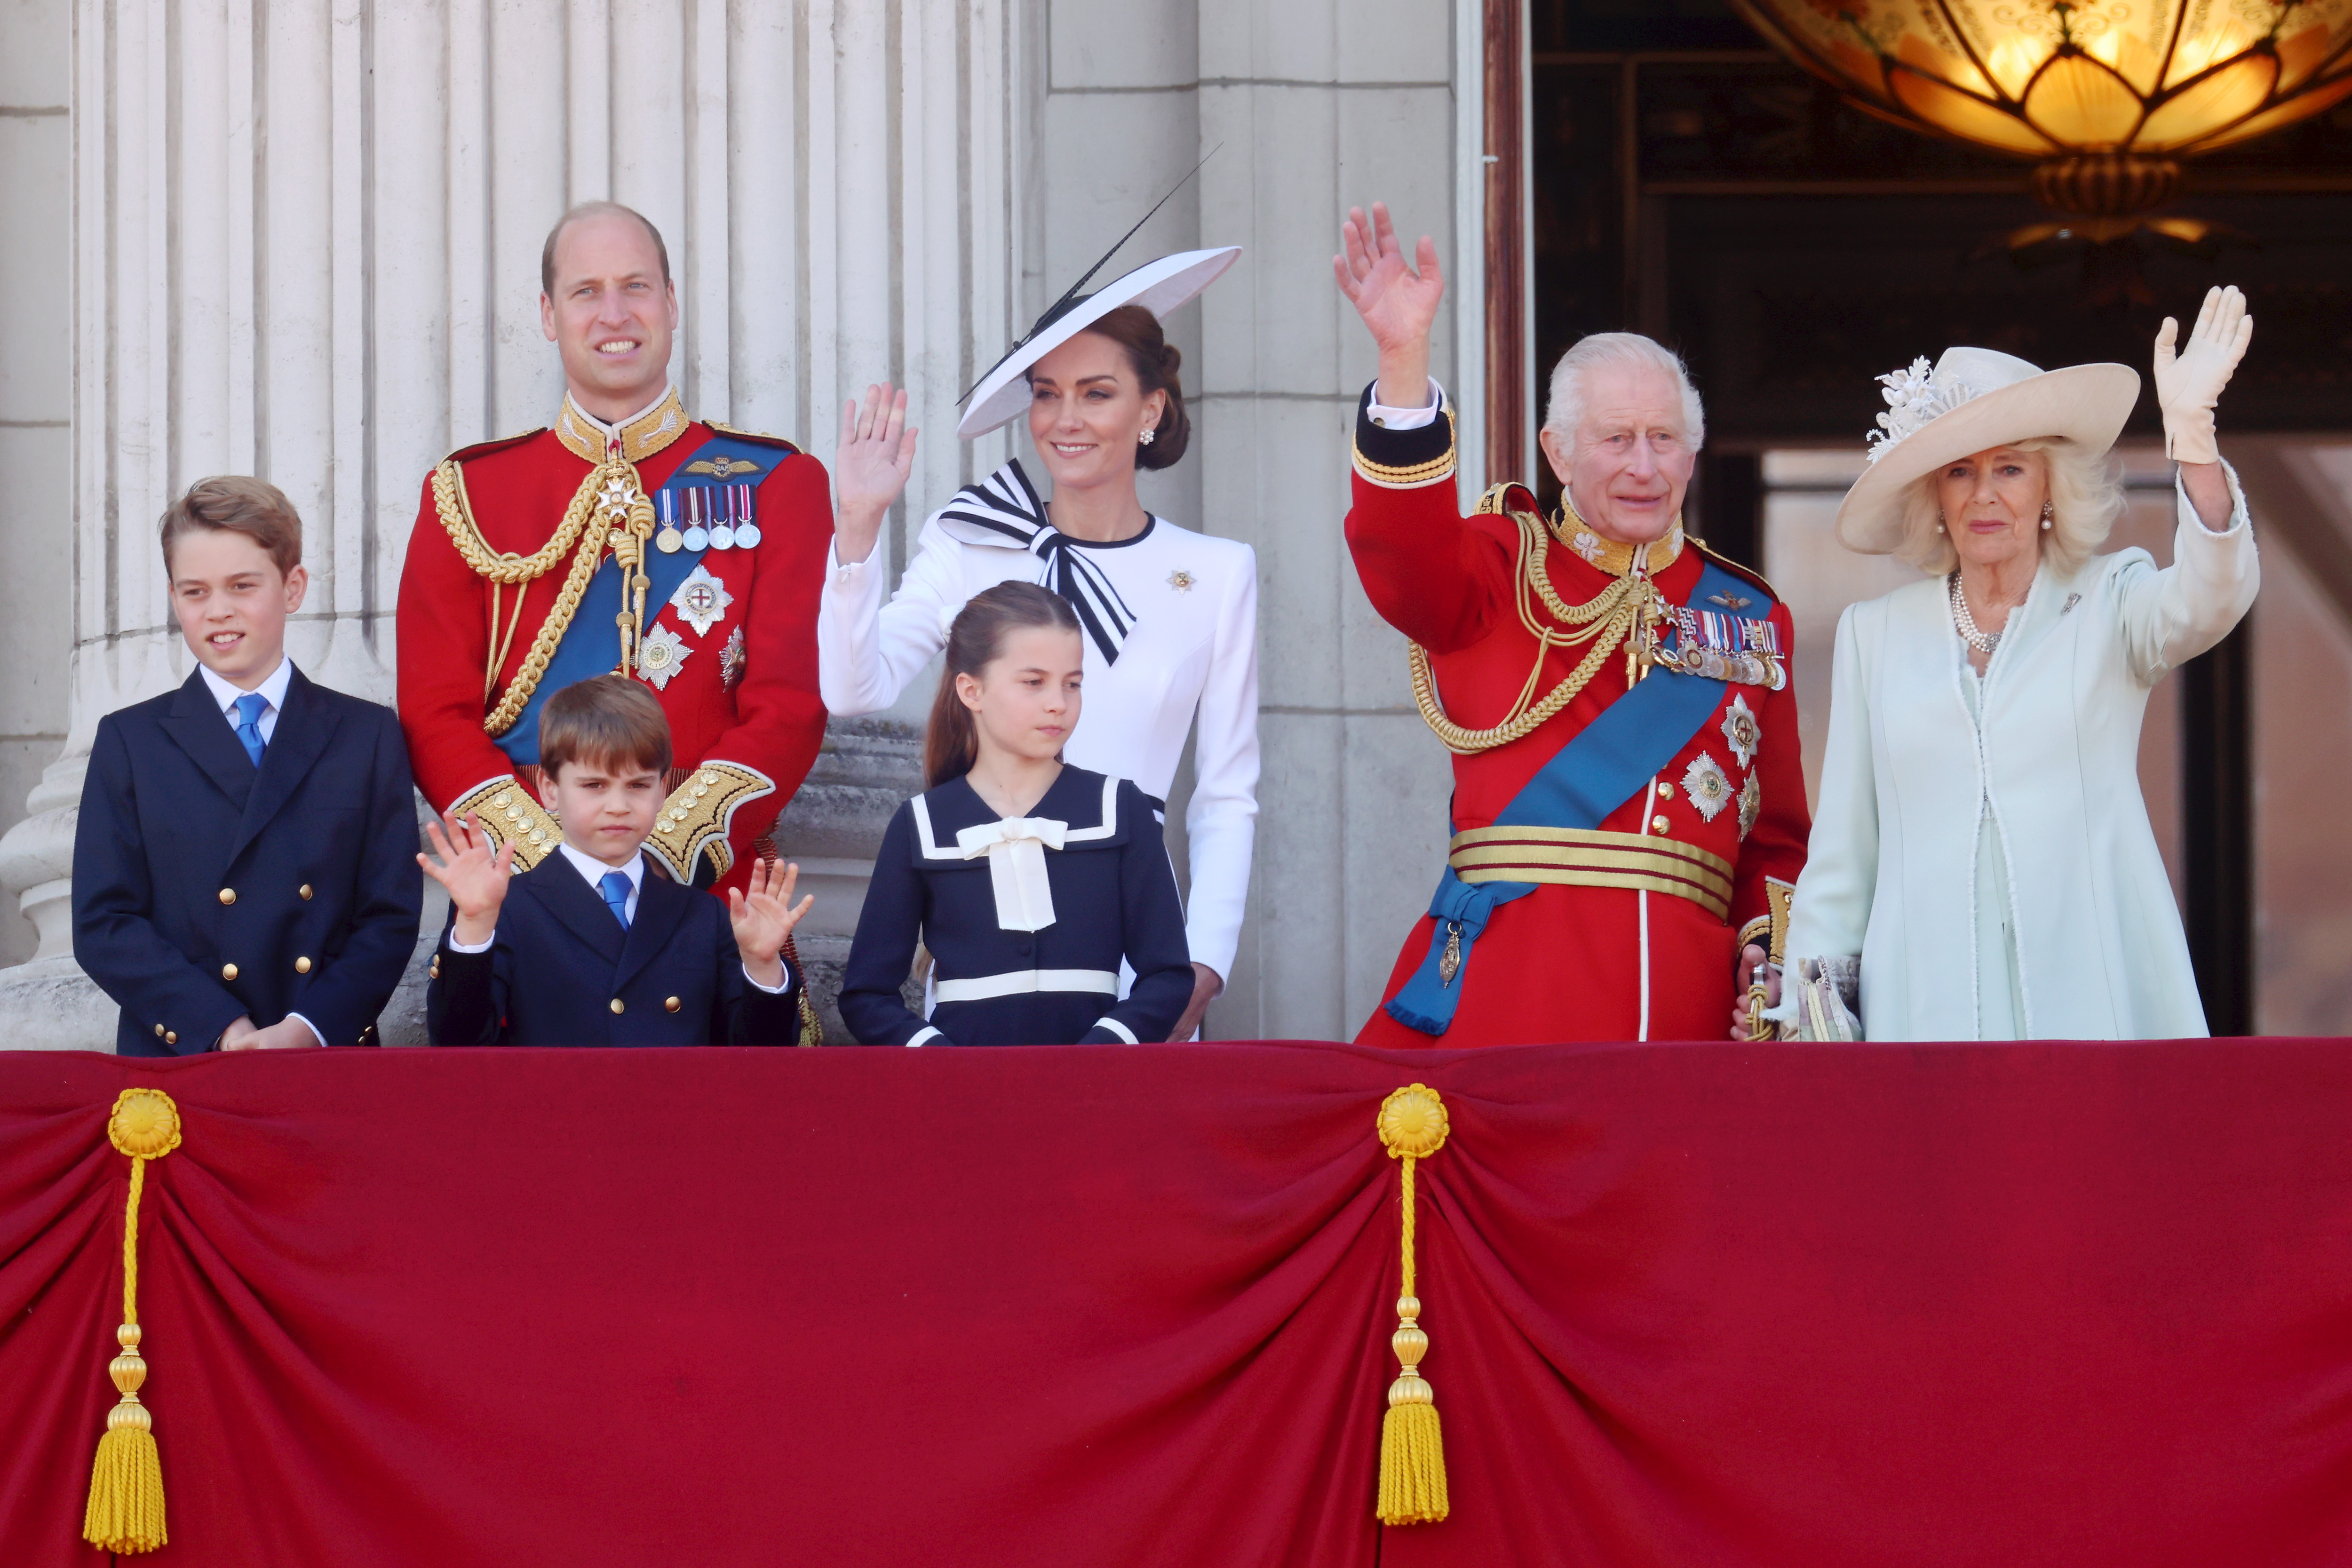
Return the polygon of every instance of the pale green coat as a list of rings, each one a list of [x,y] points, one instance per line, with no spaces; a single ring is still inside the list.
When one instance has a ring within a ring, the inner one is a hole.
[[[2092,557],[2069,579],[2045,563],[1994,653],[1973,705],[1942,578],[1930,578],[1845,610],[1835,640],[1832,704],[1809,858],[1797,887],[1786,951],[1792,958],[1860,955],[1860,1018],[1869,1039],[1971,1039],[2013,1034],[2010,1017],[1980,1018],[1980,1002],[2010,993],[2029,1037],[2169,1039],[2207,1034],[2179,917],[2138,786],[2137,763],[2147,692],[2167,672],[2224,637],[2255,598],[2260,565],[2235,474],[2229,474],[2234,513],[2228,532],[2207,531],[2180,495],[2173,565],[2160,570],[2144,549]],[[2006,889],[2008,941],[2000,911],[1977,908],[1982,887]],[[1980,867],[1979,847],[2003,863]]]

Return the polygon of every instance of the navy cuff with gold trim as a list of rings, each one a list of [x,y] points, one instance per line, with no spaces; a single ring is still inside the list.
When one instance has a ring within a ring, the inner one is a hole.
[[[1374,424],[1370,412],[1377,382],[1368,385],[1360,399],[1352,457],[1355,471],[1371,484],[1391,489],[1418,488],[1451,479],[1455,468],[1454,415],[1449,399],[1442,404],[1439,416],[1416,428],[1402,431]]]

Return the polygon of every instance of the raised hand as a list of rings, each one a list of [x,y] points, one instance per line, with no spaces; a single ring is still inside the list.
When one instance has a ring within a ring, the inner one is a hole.
[[[490,836],[480,827],[473,813],[467,813],[462,823],[454,816],[446,818],[447,831],[445,836],[442,821],[427,821],[426,831],[434,854],[440,858],[440,864],[421,851],[416,858],[421,868],[446,890],[457,913],[452,933],[455,940],[472,947],[490,938],[509,881],[514,847],[512,841],[492,849]]]
[[[2175,318],[2166,317],[2155,342],[2153,374],[2167,436],[2168,455],[2180,464],[2211,464],[2219,461],[2214,419],[2215,405],[2250,344],[2253,325],[2241,290],[2233,286],[2210,288],[2185,349],[2175,355],[2179,329]]]
[[[1355,306],[1381,353],[1380,400],[1391,406],[1418,407],[1426,405],[1429,337],[1444,290],[1435,247],[1429,236],[1420,237],[1413,266],[1407,265],[1386,205],[1375,202],[1369,221],[1362,208],[1352,208],[1342,228],[1343,253],[1334,258],[1335,276],[1342,291]]]
[[[845,564],[869,558],[886,512],[908,482],[919,430],[904,426],[908,394],[886,383],[867,387],[862,409],[855,398],[845,405],[840,441],[832,468],[835,493],[837,558]]]
[[[797,864],[763,859],[755,862],[748,880],[748,890],[728,889],[730,921],[746,973],[754,982],[772,989],[783,984],[784,973],[780,955],[786,939],[814,904],[813,895],[803,897],[795,907],[791,900],[797,883]]]

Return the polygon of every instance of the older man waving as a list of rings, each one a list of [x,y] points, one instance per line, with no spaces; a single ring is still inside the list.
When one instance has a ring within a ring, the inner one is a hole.
[[[1351,213],[1334,269],[1378,345],[1380,375],[1360,404],[1348,541],[1371,604],[1410,640],[1413,688],[1425,721],[1455,756],[1451,849],[1427,914],[1409,936],[1361,1043],[1390,1047],[1696,1037],[1748,1034],[1743,995],[1802,864],[1809,824],[1787,655],[1793,643],[1789,613],[1761,577],[1707,552],[1682,530],[1681,507],[1704,432],[1701,403],[1676,357],[1646,337],[1606,332],[1579,341],[1554,368],[1541,449],[1567,489],[1562,512],[1547,520],[1524,486],[1496,485],[1467,519],[1457,515],[1452,409],[1428,372],[1430,331],[1443,291],[1433,244],[1424,236],[1409,267],[1384,206]]]

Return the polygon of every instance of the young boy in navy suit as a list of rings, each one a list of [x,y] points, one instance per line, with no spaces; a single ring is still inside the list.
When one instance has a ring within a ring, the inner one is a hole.
[[[728,905],[655,872],[641,848],[666,798],[672,752],[668,725],[659,700],[637,680],[616,673],[574,683],[547,700],[539,722],[540,765],[563,836],[559,850],[522,874],[511,874],[513,839],[495,848],[473,814],[426,829],[440,865],[420,853],[416,861],[450,892],[451,916],[434,960],[427,1001],[428,1028],[436,1045],[596,1046],[794,1045],[799,1037],[799,977],[781,956],[785,941],[814,899],[790,905],[798,868],[767,860],[752,868],[748,890],[728,889]]]
[[[163,515],[160,535],[173,611],[199,668],[177,690],[105,716],[97,730],[80,805],[72,877],[76,961],[121,1006],[116,1049],[121,1055],[184,1055],[212,1050],[376,1044],[375,1022],[415,952],[421,904],[412,784],[404,740],[394,710],[312,684],[284,656],[284,626],[306,595],[299,516],[281,491],[257,478],[223,477],[200,480]]]

